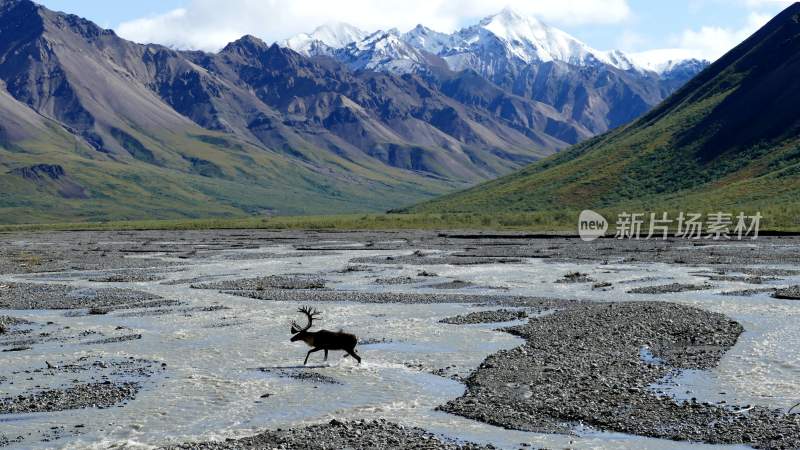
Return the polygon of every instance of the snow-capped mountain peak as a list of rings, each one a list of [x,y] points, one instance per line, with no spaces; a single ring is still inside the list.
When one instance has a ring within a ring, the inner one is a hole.
[[[497,14],[488,17],[482,20],[479,25],[492,33],[496,36],[509,42],[515,41],[533,43],[547,40],[549,31],[547,26],[540,22],[534,17],[525,17],[508,7]]]
[[[450,34],[438,32],[420,24],[404,34],[395,29],[370,33],[345,23],[332,22],[319,27],[311,33],[302,33],[284,41],[283,45],[307,56],[329,55],[353,68],[405,73],[419,71],[431,63],[448,67],[456,71],[472,69],[490,78],[528,65],[556,61],[580,67],[603,65],[626,71],[636,71],[643,75],[653,72],[663,75],[675,68],[695,71],[706,62],[698,61],[692,66],[681,65],[689,58],[664,58],[664,55],[640,54],[629,55],[618,50],[602,51],[593,48],[567,33],[540,21],[534,16],[526,15],[508,7],[498,13],[485,18],[478,23]]]
[[[283,42],[283,45],[305,55],[318,54],[321,48],[334,49],[342,48],[351,43],[360,41],[367,37],[369,33],[349,24],[340,22],[330,22],[320,26],[310,33],[301,33]]]
[[[361,52],[365,51],[378,52],[391,52],[395,49],[402,46],[407,45],[401,41],[399,34],[395,29],[387,31],[380,30],[369,35],[358,41],[348,44],[344,49],[352,52],[355,51]]]
[[[319,40],[331,47],[336,48],[340,48],[352,42],[359,41],[368,35],[368,33],[354,26],[340,22],[332,22],[317,28],[311,35],[315,38]]]
[[[402,35],[402,39],[414,47],[424,50],[430,53],[437,54],[450,45],[452,40],[450,35],[436,31],[419,24],[413,29]]]
[[[351,43],[335,53],[339,59],[345,62],[351,67],[357,69],[382,70],[397,73],[405,73],[412,72],[418,69],[422,69],[427,62],[429,55],[405,41],[397,28],[386,31],[378,31],[359,41]]]
[[[543,23],[533,16],[523,15],[510,8],[505,8],[499,13],[483,19],[478,25],[459,32],[464,42],[473,45],[478,44],[482,41],[493,38],[501,41],[510,55],[528,63],[535,61],[545,62],[552,61],[561,61],[576,65],[583,65],[596,60],[624,70],[633,69],[633,64],[621,51],[607,52],[595,50],[567,33]]]
[[[687,65],[695,66],[702,65],[708,65],[709,63],[696,53],[682,49],[661,49],[630,54],[632,60],[636,61],[637,65],[647,70],[663,74]]]

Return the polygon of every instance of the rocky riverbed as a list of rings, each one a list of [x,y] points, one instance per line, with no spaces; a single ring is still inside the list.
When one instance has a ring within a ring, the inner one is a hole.
[[[0,390],[0,448],[101,447],[139,444],[171,448],[562,448],[681,448],[690,442],[764,448],[800,448],[800,414],[788,413],[800,390],[800,302],[796,301],[800,277],[800,238],[770,237],[747,243],[599,240],[591,243],[555,236],[410,232],[341,233],[257,231],[141,232],[14,233],[0,235]],[[319,352],[303,367],[306,347],[288,342],[290,321],[302,321],[295,310],[306,303],[322,311],[321,327],[358,333],[361,366],[335,352],[325,362]]]

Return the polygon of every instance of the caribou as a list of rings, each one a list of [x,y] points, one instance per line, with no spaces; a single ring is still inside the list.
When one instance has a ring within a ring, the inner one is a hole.
[[[302,341],[312,348],[308,352],[303,364],[306,365],[309,358],[312,353],[322,350],[324,351],[324,360],[327,361],[329,350],[339,350],[347,352],[343,357],[352,356],[360,365],[361,361],[361,357],[356,354],[355,350],[358,340],[356,336],[342,331],[334,332],[326,330],[322,330],[314,332],[308,331],[312,326],[314,319],[318,319],[321,313],[315,309],[307,307],[302,307],[297,310],[306,316],[307,320],[306,326],[301,328],[297,323],[293,321],[291,327],[292,336],[290,340],[292,342]]]

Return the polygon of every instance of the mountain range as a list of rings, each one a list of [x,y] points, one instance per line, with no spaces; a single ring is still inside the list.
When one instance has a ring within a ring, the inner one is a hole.
[[[609,208],[631,212],[646,211],[729,212],[770,210],[764,217],[770,220],[796,213],[800,187],[800,67],[800,3],[795,3],[738,46],[722,57],[650,112],[632,123],[579,144],[566,151],[494,181],[411,208],[414,212],[512,212]],[[783,225],[796,225],[796,217],[791,217]]]
[[[190,217],[244,214],[301,214],[383,210],[420,201],[502,175],[642,115],[705,65],[702,61],[686,61],[663,73],[642,69],[620,52],[597,52],[560,32],[508,10],[449,36],[420,27],[402,35],[395,30],[366,33],[348,25],[326,26],[277,46],[246,35],[216,53],[176,50],[159,45],[133,43],[78,16],[56,12],[27,0],[0,0],[0,222]]]
[[[366,69],[400,74],[415,73],[435,80],[442,69],[459,72],[473,71],[509,93],[552,107],[564,116],[564,122],[574,126],[567,133],[579,133],[566,136],[554,130],[562,124],[551,125],[550,131],[569,144],[622,125],[642,115],[707,66],[708,62],[694,59],[663,61],[657,63],[640,61],[620,51],[599,51],[564,32],[529,16],[525,16],[508,7],[497,14],[487,17],[476,24],[449,34],[437,32],[420,24],[404,34],[395,29],[369,33],[347,24],[330,22],[309,33],[305,33],[286,40],[281,44],[307,56],[329,56],[355,70]]]

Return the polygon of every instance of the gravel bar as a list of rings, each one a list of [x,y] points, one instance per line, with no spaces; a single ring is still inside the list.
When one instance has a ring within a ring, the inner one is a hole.
[[[139,389],[138,383],[122,383],[116,384],[109,382],[83,384],[64,389],[51,389],[32,394],[21,395],[16,397],[10,397],[0,400],[0,415],[7,414],[12,414],[61,411],[94,407],[99,408],[106,408],[134,398]]]
[[[800,300],[800,286],[793,286],[791,287],[777,290],[773,295],[774,297],[779,299],[796,300]]]
[[[585,304],[529,320],[528,324],[508,329],[511,333],[526,339],[526,345],[489,356],[466,381],[468,389],[465,395],[439,408],[444,411],[510,429],[551,433],[569,433],[578,422],[602,430],[666,439],[723,444],[745,444],[760,448],[800,448],[800,415],[791,415],[761,407],[754,407],[743,414],[735,407],[724,407],[693,402],[680,402],[667,396],[658,396],[647,388],[677,369],[710,369],[717,365],[724,352],[732,347],[743,330],[739,324],[719,314],[676,304],[651,302]],[[644,347],[662,362],[654,363],[643,361],[640,354]]]
[[[200,289],[227,290],[246,290],[285,289],[321,289],[325,288],[325,281],[317,277],[309,276],[280,276],[275,275],[264,277],[230,280],[201,284],[192,284],[191,288]]]
[[[687,284],[674,283],[666,285],[638,287],[626,291],[631,294],[660,294],[675,293],[695,291],[706,290],[713,288],[713,286],[706,284],[701,285]]]
[[[528,317],[527,312],[522,310],[515,310],[499,309],[501,310],[472,312],[466,315],[461,315],[440,320],[440,323],[459,325],[474,324],[495,323],[506,322],[524,319]]]
[[[399,449],[442,450],[468,450],[491,449],[495,447],[466,443],[458,443],[449,441],[418,428],[406,427],[383,420],[343,422],[333,420],[326,424],[286,430],[267,431],[255,436],[235,440],[231,439],[223,442],[189,443],[165,448],[168,450],[228,450],[271,449],[298,449],[319,450],[342,449],[374,450]]]
[[[54,310],[99,308],[112,309],[125,309],[175,305],[179,302],[164,299],[156,295],[134,290],[110,288],[95,289],[91,288],[78,288],[71,286],[54,284],[11,283],[0,289],[0,309],[21,310],[50,309]]]

